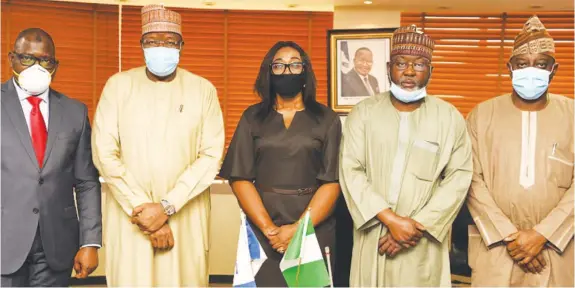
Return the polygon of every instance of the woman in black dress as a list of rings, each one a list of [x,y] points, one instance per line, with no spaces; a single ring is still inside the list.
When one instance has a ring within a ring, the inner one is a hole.
[[[338,157],[341,134],[341,123],[337,114],[330,109],[316,101],[316,80],[309,57],[295,42],[277,42],[263,59],[254,89],[261,98],[261,102],[245,110],[235,132],[220,172],[219,176],[229,180],[236,196],[268,258],[256,276],[256,285],[270,287],[287,286],[279,267],[282,256],[297,228],[297,221],[303,217],[308,207],[322,252],[326,245],[335,253],[335,219],[332,213],[340,192],[338,181]]]

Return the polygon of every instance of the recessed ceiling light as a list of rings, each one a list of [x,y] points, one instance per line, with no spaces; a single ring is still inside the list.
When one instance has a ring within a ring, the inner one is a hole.
[[[451,8],[446,6],[445,6],[441,6],[436,9],[441,10],[447,10]]]
[[[364,3],[365,4],[367,4],[368,5],[373,3],[373,1],[369,0],[365,0]]]
[[[203,1],[203,4],[207,6],[213,6],[217,3],[214,1]]]
[[[287,7],[290,8],[294,8],[298,6],[297,4],[288,4]]]
[[[544,7],[540,5],[532,5],[528,8],[535,9],[541,9]]]

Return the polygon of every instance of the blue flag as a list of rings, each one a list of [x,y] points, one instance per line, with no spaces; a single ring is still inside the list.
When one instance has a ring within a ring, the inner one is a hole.
[[[263,264],[267,257],[257,238],[247,220],[245,214],[241,211],[241,220],[235,268],[233,283],[233,287],[256,287],[255,276]]]

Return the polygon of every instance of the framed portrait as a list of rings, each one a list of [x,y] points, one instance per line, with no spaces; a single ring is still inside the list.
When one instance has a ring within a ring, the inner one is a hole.
[[[380,29],[328,30],[328,99],[329,105],[336,113],[347,114],[355,104],[366,98],[389,90],[390,85],[387,73],[387,67],[390,57],[392,35],[396,28],[384,28]]]

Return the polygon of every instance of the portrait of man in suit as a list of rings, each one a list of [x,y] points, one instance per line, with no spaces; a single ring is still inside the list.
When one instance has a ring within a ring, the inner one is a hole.
[[[58,67],[54,42],[48,33],[38,28],[31,28],[20,32],[8,56],[13,76],[1,85],[1,195],[2,207],[1,230],[1,287],[32,287],[49,286],[68,287],[73,267],[77,278],[85,278],[98,267],[98,249],[102,244],[101,187],[98,173],[92,161],[91,131],[87,106],[77,100],[72,99],[52,89],[50,85]]]
[[[343,76],[342,87],[342,97],[372,96],[379,93],[379,84],[377,78],[372,75],[370,75],[374,62],[373,52],[367,47],[362,47],[356,50],[353,61],[353,68]]]
[[[379,29],[357,29],[331,30],[327,32],[330,39],[328,47],[329,56],[328,63],[329,68],[328,105],[338,113],[349,113],[353,106],[365,99],[389,90],[390,86],[387,64],[390,60],[391,36],[393,32],[393,28],[383,28]]]

